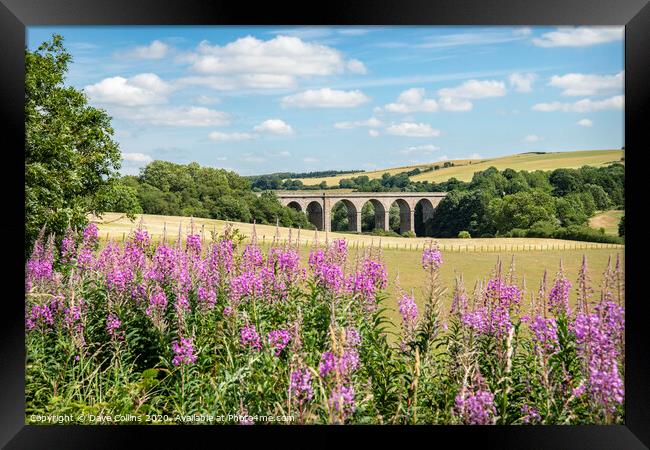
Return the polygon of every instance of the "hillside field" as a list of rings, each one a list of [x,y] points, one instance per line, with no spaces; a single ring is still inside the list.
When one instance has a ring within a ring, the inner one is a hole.
[[[624,210],[611,210],[599,212],[591,218],[589,220],[589,225],[593,228],[597,229],[604,228],[606,234],[618,236],[618,227],[620,220],[624,214]]]
[[[462,181],[470,181],[475,172],[484,170],[492,166],[502,171],[507,168],[530,171],[541,170],[548,171],[560,168],[578,168],[586,165],[598,167],[621,161],[624,154],[623,150],[590,150],[588,151],[551,152],[542,153],[530,152],[494,158],[453,160],[454,166],[443,168],[444,161],[365,172],[329,177],[299,179],[306,185],[316,185],[326,180],[328,186],[337,186],[341,179],[367,175],[370,179],[379,178],[385,173],[395,174],[412,170],[416,168],[424,169],[436,165],[441,165],[440,169],[424,173],[411,177],[412,181],[442,182],[454,177]]]

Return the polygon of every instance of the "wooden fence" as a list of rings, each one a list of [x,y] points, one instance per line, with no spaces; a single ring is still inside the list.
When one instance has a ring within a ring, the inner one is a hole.
[[[475,244],[471,242],[460,244],[456,243],[450,244],[443,241],[437,241],[439,249],[443,252],[453,252],[484,253],[540,251],[555,251],[597,249],[624,249],[624,245],[616,244],[572,241],[568,242],[521,243],[513,242],[494,244],[479,243]],[[378,239],[369,241],[351,241],[350,247],[359,248],[380,247],[386,249],[417,251],[421,251],[427,246],[429,242],[394,242]],[[271,236],[258,236],[258,242],[263,245],[270,244],[275,240],[276,244],[283,245],[288,243],[287,237],[275,238]],[[102,239],[124,242],[130,233],[123,232],[119,234],[113,233],[101,234]],[[313,238],[307,238],[301,237],[300,246],[314,246],[315,242]],[[177,235],[165,237],[165,243],[174,244],[179,236]],[[152,244],[159,244],[164,238],[160,235],[153,235]],[[327,238],[323,235],[319,240],[319,244],[324,244]],[[202,236],[205,240],[205,234],[202,229]]]

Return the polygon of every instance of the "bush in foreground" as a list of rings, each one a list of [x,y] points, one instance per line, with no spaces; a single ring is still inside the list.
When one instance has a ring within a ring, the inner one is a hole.
[[[513,269],[505,273],[498,264],[486,283],[468,293],[460,277],[453,288],[451,311],[440,311],[445,291],[437,276],[444,259],[435,246],[427,247],[421,257],[426,302],[419,307],[409,293],[398,290],[396,300],[386,296],[387,276],[378,248],[351,256],[344,239],[312,248],[307,264],[302,266],[295,244],[273,245],[265,255],[254,239],[244,247],[230,230],[209,242],[192,232],[184,244],[153,246],[146,230],[138,228],[121,247],[113,242],[98,250],[97,228],[91,224],[79,239],[69,230],[59,250],[42,232],[26,268],[26,414],[113,415],[140,423],[163,422],[184,423],[201,414],[223,416],[226,423],[263,423],[265,416],[283,417],[295,423],[456,424],[570,424],[623,422],[624,320],[622,273],[618,264],[604,273],[601,296],[595,301],[585,260],[576,284],[578,303],[575,309],[569,307],[569,292],[573,287],[560,268],[552,283],[543,278],[537,294],[527,303]],[[387,308],[399,309],[401,322],[393,325],[386,317]]]

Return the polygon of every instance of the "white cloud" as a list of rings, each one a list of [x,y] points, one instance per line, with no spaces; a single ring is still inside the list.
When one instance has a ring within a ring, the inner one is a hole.
[[[413,146],[405,148],[399,151],[399,153],[410,155],[413,154],[430,154],[435,151],[441,149],[434,145],[429,144],[427,145]]]
[[[621,40],[624,38],[624,27],[559,27],[554,31],[542,34],[542,38],[537,38],[531,39],[534,45],[542,47],[579,47],[588,46]]]
[[[254,129],[256,131],[263,132],[267,132],[272,134],[287,135],[293,134],[293,130],[291,126],[279,119],[269,119],[255,126]]]
[[[296,36],[280,35],[266,41],[250,36],[243,37],[222,46],[212,45],[207,41],[202,41],[195,51],[184,56],[183,61],[191,63],[191,69],[200,76],[186,77],[183,81],[190,84],[204,84],[219,90],[225,90],[241,88],[268,89],[288,88],[295,87],[298,79],[338,74],[346,72],[363,73],[367,71],[363,63],[357,59],[346,60],[341,52],[329,46],[307,42]]]
[[[372,129],[368,131],[368,133],[371,137],[375,138],[375,137],[379,136],[379,131]]]
[[[303,162],[308,163],[315,163],[319,162],[319,159],[314,158],[310,157],[305,157],[307,158],[303,158]]]
[[[412,137],[434,137],[440,135],[440,130],[432,128],[429,124],[409,122],[403,122],[399,124],[389,126],[386,130],[389,134],[394,135]]]
[[[503,82],[494,80],[486,80],[482,81],[471,79],[454,88],[444,88],[439,90],[438,93],[441,97],[460,98],[465,99],[479,99],[483,98],[504,96],[506,92],[505,84]]]
[[[435,99],[429,99],[425,98],[425,90],[421,88],[411,88],[401,93],[396,102],[387,104],[383,107],[386,111],[400,113],[423,112],[432,112],[438,110],[438,105]]]
[[[347,68],[350,72],[360,74],[365,74],[367,73],[367,69],[361,61],[354,59],[347,61]]]
[[[356,121],[338,122],[334,124],[334,127],[338,129],[352,129],[361,127],[365,127],[374,128],[380,127],[384,124],[380,120],[374,117],[372,117],[363,121]]]
[[[543,138],[537,135],[531,134],[532,135],[527,135],[523,140],[524,142],[529,143],[534,143],[543,140]]]
[[[86,86],[84,89],[93,101],[100,103],[121,105],[126,106],[136,106],[160,104],[167,102],[167,96],[173,89],[171,85],[159,78],[156,74],[150,73],[144,73],[128,78],[118,76],[106,78],[95,84]]]
[[[124,153],[123,151],[122,155],[122,159],[125,161],[139,163],[148,163],[153,161],[153,158],[151,156],[141,153]]]
[[[536,78],[536,74],[532,73],[511,73],[508,78],[511,87],[512,87],[518,92],[530,92],[532,89],[532,85]]]
[[[623,91],[624,85],[624,72],[622,71],[614,75],[602,75],[571,73],[560,76],[556,75],[551,78],[549,85],[563,89],[562,95],[569,96],[584,96],[593,95],[610,94]]]
[[[458,112],[469,111],[473,109],[473,104],[469,101],[464,99],[460,99],[451,97],[441,97],[438,102],[440,109],[447,111]]]
[[[211,132],[208,136],[210,140],[217,142],[221,142],[240,141],[252,139],[256,136],[248,133],[240,133],[236,132],[230,133],[219,132],[215,131],[216,132]]]
[[[281,102],[283,107],[292,107],[307,108],[311,107],[320,108],[338,107],[342,108],[347,107],[356,107],[370,100],[365,94],[358,90],[348,91],[335,90],[328,88],[323,88],[318,90],[309,90],[296,94],[288,96],[282,98]]]
[[[170,49],[168,45],[158,40],[154,40],[151,44],[144,46],[138,46],[123,52],[118,52],[117,55],[121,57],[144,59],[162,59],[167,55]]]
[[[540,103],[533,105],[532,109],[537,111],[550,112],[556,111],[571,112],[594,112],[594,111],[623,109],[624,103],[624,95],[620,95],[601,100],[596,101],[589,99],[584,99],[571,103],[556,102],[544,103]]]
[[[584,127],[592,127],[593,125],[593,121],[585,118],[578,121],[577,124]]]
[[[222,126],[230,124],[230,116],[224,112],[202,107],[151,107],[133,108],[118,108],[111,111],[115,116],[134,121],[146,123],[153,125],[168,126],[201,127],[202,126]]]

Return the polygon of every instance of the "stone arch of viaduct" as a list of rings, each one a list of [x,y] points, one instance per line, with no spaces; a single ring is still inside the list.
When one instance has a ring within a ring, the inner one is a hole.
[[[383,192],[319,193],[286,193],[275,192],[279,200],[284,205],[306,213],[310,221],[319,230],[331,231],[331,215],[332,209],[338,202],[344,202],[348,212],[348,226],[350,231],[361,232],[361,212],[364,205],[368,202],[372,202],[375,212],[375,226],[380,229],[389,230],[389,211],[392,204],[397,203],[400,209],[400,233],[407,231],[415,232],[415,220],[414,215],[416,206],[421,203],[423,210],[423,221],[428,220],[433,214],[435,209],[447,193],[399,192]]]

